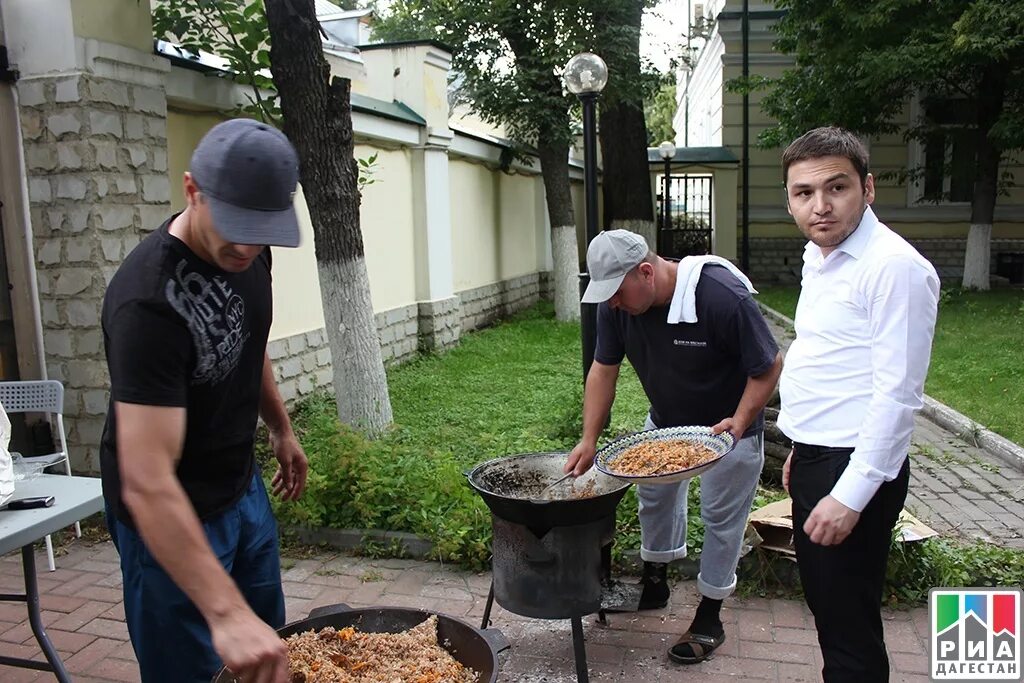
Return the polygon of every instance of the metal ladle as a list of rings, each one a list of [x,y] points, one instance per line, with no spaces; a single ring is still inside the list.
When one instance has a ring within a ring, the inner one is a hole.
[[[570,478],[574,476],[574,472],[570,472],[553,482],[543,489],[541,493],[538,497],[542,499],[546,497],[549,492],[555,487]]]

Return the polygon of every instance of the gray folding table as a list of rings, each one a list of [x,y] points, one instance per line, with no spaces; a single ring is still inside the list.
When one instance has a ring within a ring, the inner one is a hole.
[[[54,496],[55,501],[52,507],[26,510],[0,510],[0,556],[21,548],[25,590],[25,594],[0,594],[0,601],[26,602],[31,628],[47,660],[43,662],[0,655],[0,665],[5,665],[53,672],[59,682],[65,683],[71,680],[41,621],[38,588],[33,544],[48,535],[102,510],[103,504],[100,478],[43,474],[33,479],[16,482],[14,499],[42,496]]]

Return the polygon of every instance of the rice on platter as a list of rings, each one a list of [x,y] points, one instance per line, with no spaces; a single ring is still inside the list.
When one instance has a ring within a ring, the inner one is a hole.
[[[717,455],[714,451],[702,445],[678,439],[676,440],[658,440],[646,441],[631,447],[609,461],[606,466],[616,473],[633,476],[655,476],[677,472],[695,467],[715,459]]]

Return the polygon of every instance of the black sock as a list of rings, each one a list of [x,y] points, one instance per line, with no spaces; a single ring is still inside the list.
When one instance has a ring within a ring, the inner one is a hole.
[[[693,620],[690,627],[692,633],[714,637],[720,636],[724,631],[720,618],[720,611],[723,601],[711,599],[702,595],[702,599],[698,606]]]
[[[724,629],[720,620],[720,611],[722,604],[722,600],[714,600],[703,595],[689,629],[690,634],[719,638],[724,634]],[[671,654],[687,659],[696,658],[697,653],[689,643],[681,643],[671,647]],[[708,646],[698,644],[701,652],[707,655]]]

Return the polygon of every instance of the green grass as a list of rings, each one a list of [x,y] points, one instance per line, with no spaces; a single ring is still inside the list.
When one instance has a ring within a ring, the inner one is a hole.
[[[392,369],[388,377],[396,428],[391,438],[429,450],[450,452],[457,461],[466,465],[512,453],[569,450],[578,440],[581,429],[582,393],[581,351],[579,325],[555,322],[549,304],[543,304],[509,321],[487,330],[467,335],[455,349],[441,356],[425,356]],[[611,434],[640,430],[648,406],[634,371],[624,366],[613,411]]]
[[[987,293],[967,292],[944,292],[941,300],[931,364],[926,388],[927,394],[967,415],[983,425],[1017,443],[1024,444],[1024,424],[1021,420],[1021,407],[1024,403],[1024,290],[998,290]]]
[[[792,319],[795,315],[796,306],[799,294],[799,287],[773,286],[758,286],[758,293],[756,299],[774,310]]]
[[[928,394],[1014,442],[1024,445],[1024,424],[1020,419],[1020,406],[1024,404],[1024,365],[1021,361],[1024,344],[1024,289],[1001,289],[988,292],[964,292],[953,288],[942,292],[930,367],[925,389]],[[757,298],[770,307],[791,318],[795,312],[798,289],[790,287],[765,287]]]

